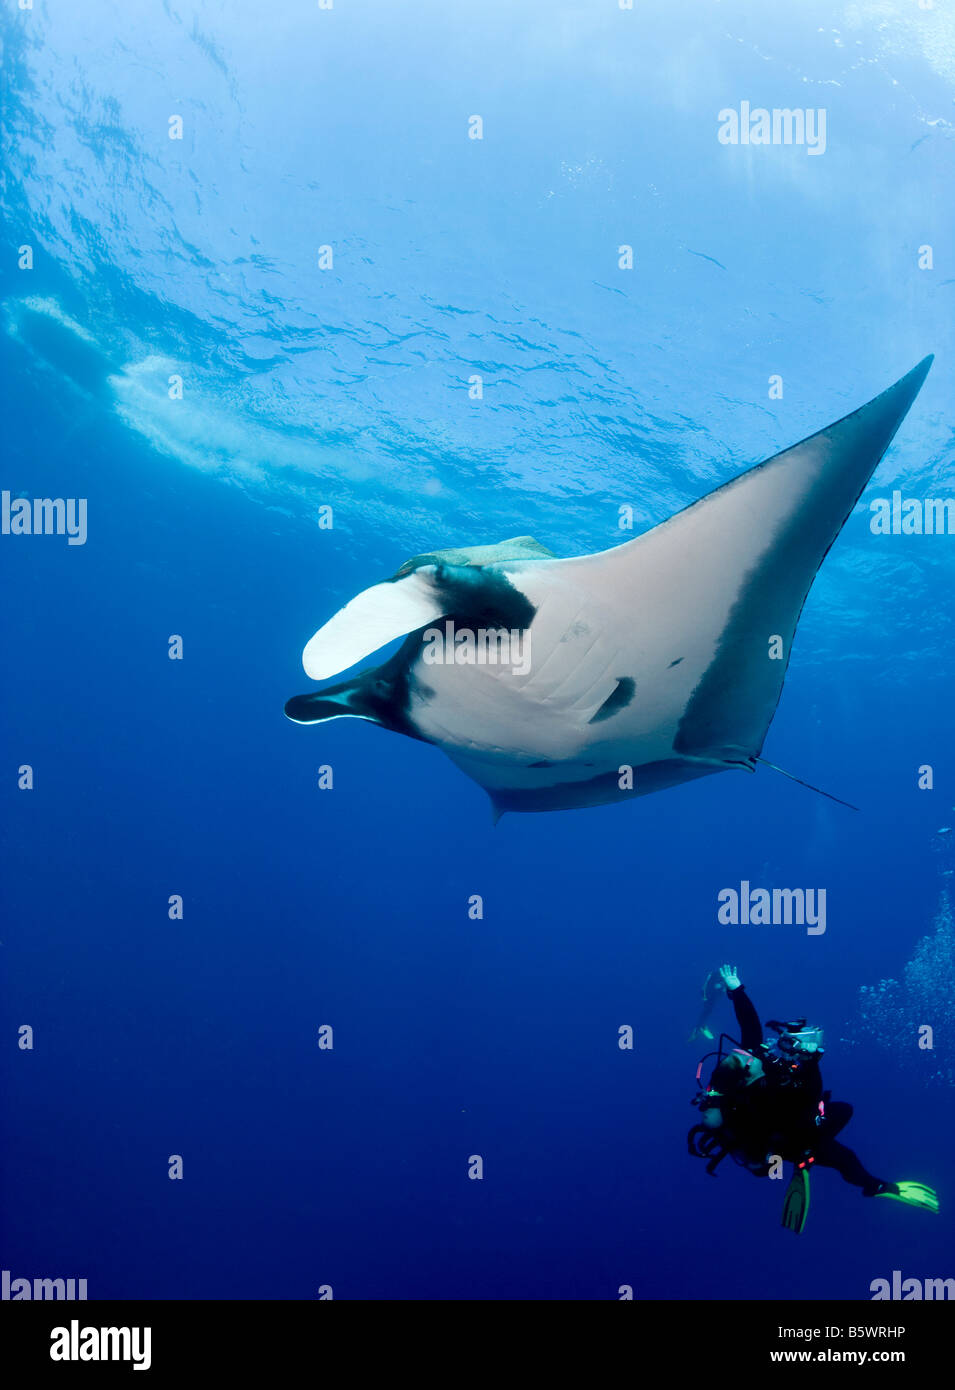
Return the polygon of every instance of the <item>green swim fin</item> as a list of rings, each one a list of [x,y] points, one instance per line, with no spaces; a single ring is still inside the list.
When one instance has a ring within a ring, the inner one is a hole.
[[[810,1197],[810,1183],[808,1167],[796,1167],[785,1195],[782,1216],[782,1225],[796,1234],[802,1233],[808,1216]]]
[[[873,1195],[891,1198],[909,1205],[937,1213],[939,1209],[939,1203],[937,1193],[931,1187],[916,1181],[901,1181],[888,1186],[883,1190]]]

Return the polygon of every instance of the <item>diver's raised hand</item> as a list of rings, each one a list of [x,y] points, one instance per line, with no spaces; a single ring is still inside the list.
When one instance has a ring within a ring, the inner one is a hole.
[[[740,988],[741,982],[738,974],[737,967],[727,964],[720,966],[719,974],[727,990],[730,991]]]

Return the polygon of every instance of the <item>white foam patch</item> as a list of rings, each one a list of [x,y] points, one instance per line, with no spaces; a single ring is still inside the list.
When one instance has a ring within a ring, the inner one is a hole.
[[[266,482],[273,469],[295,469],[312,474],[363,479],[369,470],[345,453],[318,446],[306,439],[291,438],[274,429],[257,423],[237,404],[235,411],[226,411],[195,386],[191,371],[172,359],[154,354],[108,378],[114,394],[117,412],[126,425],[145,438],[158,451],[202,472],[230,471],[246,481]],[[174,376],[184,380],[182,399],[171,398]]]
[[[24,310],[48,317],[89,345],[99,346],[94,337],[87,329],[63,311],[58,302],[54,299],[35,296],[30,296],[18,301],[13,301],[7,305],[10,329],[13,336],[19,337],[19,323]]]
[[[955,12],[938,3],[929,9],[921,9],[915,2],[910,6],[900,6],[897,0],[859,0],[846,6],[844,23],[854,33],[878,34],[887,57],[896,54],[919,54],[939,76],[955,85]],[[929,125],[939,124],[939,120],[928,120]],[[949,127],[952,121],[943,121]]]

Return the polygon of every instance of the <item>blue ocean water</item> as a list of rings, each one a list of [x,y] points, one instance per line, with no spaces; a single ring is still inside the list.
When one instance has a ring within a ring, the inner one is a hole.
[[[152,7],[50,0],[3,14],[6,218],[2,259],[3,488],[15,495],[88,499],[88,541],[3,536],[3,1183],[0,1263],[16,1275],[86,1277],[91,1298],[284,1298],[513,1299],[679,1299],[864,1298],[878,1276],[953,1277],[953,1090],[919,1084],[922,1062],[952,1068],[952,1016],[912,1018],[935,1027],[935,1053],[896,1060],[853,1032],[859,986],[900,974],[933,923],[953,862],[943,833],[953,820],[953,537],[872,535],[870,498],[952,494],[954,26],[950,12],[900,3],[678,3],[625,10],[609,0],[250,6],[183,0]],[[529,533],[562,556],[618,544],[621,505],[642,529],[876,395],[930,351],[937,360],[919,399],[822,569],[807,604],[765,756],[862,809],[855,814],[771,773],[724,774],[624,806],[492,820],[485,795],[436,750],[353,720],[302,729],[283,718],[283,701],[310,686],[299,660],[305,640],[346,600],[419,552]],[[807,1014],[827,1029],[826,1084],[857,1109],[846,1139],[880,1176],[921,1178],[942,1192],[940,1216],[862,1199],[833,1173],[816,1173],[810,1223],[800,1240],[779,1228],[780,1187],[724,1164],[714,1181],[685,1153],[699,1049],[687,1043],[707,970],[734,960],[764,1018]],[[718,924],[717,892],[742,882],[827,889],[827,931]],[[827,110],[827,149],[721,145],[717,113],[741,104]]]

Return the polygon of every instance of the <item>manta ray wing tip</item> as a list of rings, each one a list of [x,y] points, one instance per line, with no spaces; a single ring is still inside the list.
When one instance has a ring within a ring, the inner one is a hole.
[[[898,397],[904,397],[908,402],[905,408],[906,412],[918,394],[934,362],[934,353],[930,353],[922,359],[883,393],[887,395],[891,392]]]

